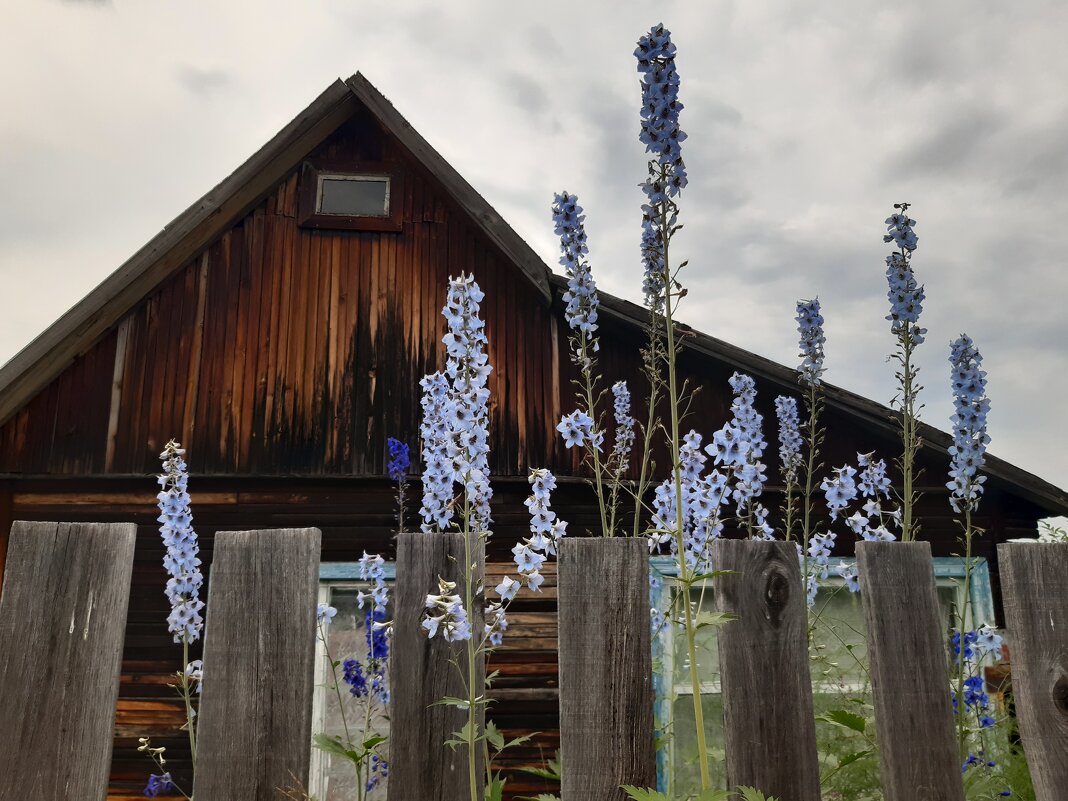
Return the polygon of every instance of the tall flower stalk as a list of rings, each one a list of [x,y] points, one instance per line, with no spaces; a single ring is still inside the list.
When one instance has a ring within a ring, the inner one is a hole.
[[[820,423],[823,406],[822,378],[825,358],[824,347],[826,341],[819,297],[810,300],[802,299],[796,302],[796,318],[799,336],[799,355],[802,361],[798,368],[798,380],[804,394],[805,419],[803,434],[805,456],[801,466],[803,478],[801,505],[800,537],[802,570],[810,606],[815,601],[816,583],[809,569],[809,558],[812,538],[815,532],[814,505],[816,477],[823,467],[819,455],[825,432]]]
[[[165,594],[172,607],[167,619],[168,630],[183,648],[182,669],[175,673],[175,687],[184,704],[186,719],[184,726],[188,734],[192,764],[195,771],[197,751],[196,726],[196,699],[202,688],[203,666],[201,660],[189,660],[190,645],[200,639],[204,623],[201,613],[206,605],[199,598],[203,582],[197,535],[192,525],[187,467],[184,458],[185,450],[172,438],[161,453],[162,471],[157,480],[161,489],[157,495],[161,540],[166,549],[163,562],[169,576],[165,586]],[[152,796],[173,787],[186,796],[191,797],[176,786],[168,772],[150,777],[145,793]],[[148,738],[142,738],[139,751],[148,755],[162,769],[165,762],[163,748],[153,748]]]
[[[957,718],[958,744],[962,763],[968,756],[967,738],[969,727],[966,712],[967,707],[976,705],[967,703],[966,683],[970,680],[966,653],[969,635],[976,634],[968,631],[972,573],[973,569],[972,548],[973,537],[983,532],[974,525],[972,517],[980,502],[985,477],[978,473],[984,462],[989,437],[987,433],[987,416],[990,404],[986,396],[986,372],[981,369],[982,357],[971,338],[963,334],[950,346],[951,382],[955,412],[953,416],[953,444],[950,448],[951,466],[947,487],[950,491],[949,501],[953,511],[961,516],[962,540],[965,549],[963,595],[955,641],[956,649],[956,690],[954,699]]]
[[[571,330],[569,337],[570,359],[579,372],[579,379],[574,381],[578,408],[562,417],[557,427],[567,448],[576,447],[584,450],[584,459],[593,474],[592,483],[597,500],[601,536],[615,536],[619,509],[619,497],[622,478],[629,465],[630,450],[633,444],[633,420],[629,415],[630,397],[626,382],[617,382],[612,388],[616,433],[615,445],[611,454],[603,454],[605,416],[599,407],[605,394],[597,368],[599,341],[597,336],[599,297],[588,259],[587,237],[584,226],[585,217],[576,196],[565,191],[556,195],[552,208],[555,231],[560,238],[561,262],[568,279],[568,288],[564,294],[565,318]]]
[[[911,260],[918,241],[913,229],[917,222],[907,216],[908,203],[893,204],[898,211],[886,219],[887,232],[884,236],[884,243],[894,242],[898,249],[886,258],[889,303],[891,307],[886,319],[890,321],[892,332],[897,339],[897,349],[891,356],[899,365],[895,373],[900,389],[891,404],[899,409],[903,453],[898,461],[902,477],[901,499],[902,509],[902,541],[915,541],[919,528],[913,511],[919,497],[916,489],[915,460],[921,444],[918,432],[918,414],[923,405],[917,401],[921,387],[918,382],[918,368],[914,362],[915,348],[924,341],[926,330],[918,324],[925,295],[923,286],[918,284],[912,269]]]
[[[481,669],[487,654],[500,643],[507,626],[506,609],[519,591],[522,582],[506,577],[496,589],[498,600],[485,604],[481,559],[491,534],[488,412],[490,367],[486,350],[488,345],[479,305],[485,296],[471,274],[450,279],[444,313],[448,331],[443,339],[447,355],[445,370],[423,378],[422,409],[423,503],[420,511],[424,533],[459,531],[464,542],[464,556],[455,581],[440,577],[435,592],[427,594],[422,626],[430,638],[440,634],[445,641],[462,644],[462,654],[455,659],[463,684],[463,697],[442,700],[466,712],[466,723],[449,741],[466,749],[470,800],[477,801],[478,759],[498,737],[488,726],[479,726],[479,715],[488,704]],[[549,508],[548,496],[555,481],[547,471],[536,471],[531,479],[534,495],[527,505],[531,510],[533,536],[513,548],[520,574],[529,588],[537,591],[543,580],[538,570],[564,529]],[[471,624],[478,605],[485,605],[483,629],[477,632]],[[487,758],[487,784],[501,781],[490,775]]]
[[[644,290],[652,324],[650,350],[664,359],[669,419],[667,431],[671,464],[670,501],[674,507],[671,522],[679,568],[679,584],[684,595],[682,607],[693,702],[699,767],[702,791],[712,786],[701,696],[701,687],[696,648],[696,617],[688,594],[697,577],[686,558],[684,479],[681,446],[680,400],[683,393],[677,370],[677,357],[680,344],[674,321],[677,304],[686,293],[678,279],[678,269],[671,269],[670,242],[679,229],[676,198],[687,183],[686,169],[681,154],[681,144],[686,137],[679,124],[679,113],[683,107],[678,97],[680,79],[675,67],[676,48],[667,29],[659,23],[639,39],[635,52],[642,93],[640,140],[651,157],[648,163],[648,177],[642,187],[644,193],[642,250],[645,267]]]

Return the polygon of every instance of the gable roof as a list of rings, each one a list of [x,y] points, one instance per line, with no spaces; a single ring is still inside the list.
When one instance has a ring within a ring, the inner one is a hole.
[[[135,306],[271,192],[302,160],[363,106],[381,123],[443,187],[497,248],[535,285],[548,303],[567,286],[487,202],[416,130],[367,79],[359,73],[346,80],[337,80],[255,154],[169,224],[134,255],[0,369],[0,425],[8,419],[122,319]],[[684,346],[791,391],[797,391],[795,370],[710,336],[690,329]],[[988,456],[984,472],[1012,487],[1013,492],[1053,514],[1068,514],[1068,493],[1034,475],[993,456]],[[826,402],[873,428],[895,431],[890,410],[881,404],[832,385],[825,385]],[[628,325],[645,327],[645,308],[601,292],[601,312]],[[926,446],[945,452],[952,442],[948,434],[923,423],[920,432]]]
[[[256,205],[312,151],[363,106],[432,174],[496,247],[537,287],[547,303],[551,300],[548,266],[465,179],[430,145],[365,77],[358,73],[345,81],[338,79],[275,136],[231,174],[171,222],[164,229],[0,369],[0,425],[6,421],[122,319],[136,305]]]

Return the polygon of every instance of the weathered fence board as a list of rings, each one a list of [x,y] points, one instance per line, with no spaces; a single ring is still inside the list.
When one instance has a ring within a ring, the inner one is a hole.
[[[963,801],[964,795],[949,692],[947,634],[941,625],[929,542],[861,542],[856,549],[865,619],[885,801]]]
[[[713,563],[717,570],[733,572],[713,578],[716,611],[737,616],[737,620],[726,622],[718,632],[718,641],[726,743],[727,786],[753,786],[770,796],[793,801],[820,801],[819,771],[807,642],[807,613],[796,549],[793,543],[723,539],[713,542]]]
[[[1068,790],[1068,543],[1007,543],[998,546],[998,550],[1011,661],[1013,694],[1028,762],[1038,801],[1063,801]]]
[[[278,801],[280,789],[303,788],[307,784],[310,752],[316,608],[321,534],[316,528],[221,532],[215,538],[207,614],[207,625],[204,649],[204,678],[194,790],[197,801]]]
[[[0,799],[31,801],[81,801],[105,798],[112,751],[112,729],[118,693],[124,628],[126,622],[136,528],[135,524],[33,523],[17,521],[12,526],[6,576],[0,603]]]
[[[437,703],[444,697],[466,697],[461,675],[467,672],[467,643],[448,643],[439,634],[430,640],[421,625],[427,594],[438,594],[438,577],[457,582],[456,594],[463,594],[464,539],[460,534],[401,533],[397,539],[397,561],[391,658],[390,771],[387,794],[390,801],[463,801],[471,796],[466,747],[452,748],[443,744],[467,723],[467,711]],[[469,610],[473,632],[480,637],[484,624],[480,609]],[[484,772],[480,751],[475,781],[477,797],[482,799]],[[477,693],[484,696],[484,661],[480,659]],[[484,717],[484,708],[479,709],[479,728]],[[459,669],[449,662],[458,659]]]
[[[648,549],[644,539],[567,538],[560,543],[558,563],[561,759],[564,767],[561,788],[563,801],[621,801],[627,797],[619,787],[623,784],[645,787],[656,787],[651,650]]]

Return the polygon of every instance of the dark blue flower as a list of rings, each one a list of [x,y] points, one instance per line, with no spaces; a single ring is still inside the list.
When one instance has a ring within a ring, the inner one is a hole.
[[[342,663],[343,673],[343,680],[350,688],[350,692],[352,696],[357,698],[366,696],[368,691],[366,678],[363,671],[363,667],[359,661],[351,659],[347,659]]]
[[[390,479],[396,482],[401,482],[406,478],[410,463],[409,446],[405,443],[394,438],[390,437],[387,441],[390,457],[387,467],[387,471]]]
[[[161,775],[151,774],[143,793],[147,797],[157,797],[160,792],[165,792],[174,788],[170,773],[166,772]]]

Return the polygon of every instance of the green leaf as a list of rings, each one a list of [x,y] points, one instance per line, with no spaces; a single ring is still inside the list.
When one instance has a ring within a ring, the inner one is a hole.
[[[817,720],[836,725],[862,734],[866,731],[867,720],[862,716],[847,710],[831,710],[823,714],[816,716]]]
[[[851,753],[845,755],[839,759],[837,767],[841,768],[859,761],[866,758],[873,756],[875,752],[871,748]]]
[[[540,732],[532,732],[532,733],[520,736],[509,741],[505,744],[504,748],[508,748],[519,745],[532,739],[536,734],[540,734]]]
[[[442,705],[451,706],[466,710],[469,706],[469,700],[455,697],[444,697],[432,703],[431,705]]]
[[[752,787],[744,786],[739,786],[737,790],[743,800],[744,801],[777,801],[775,798],[766,796],[764,793]]]
[[[719,626],[731,620],[737,619],[736,615],[729,613],[700,612],[696,617],[697,624],[694,630],[698,630],[708,626]]]
[[[492,721],[488,721],[485,725],[485,736],[490,745],[498,752],[506,748],[503,736]]]
[[[323,751],[338,756],[347,757],[347,750],[342,742],[340,737],[321,734],[315,734],[313,738],[313,745]]]
[[[643,789],[628,785],[620,786],[633,801],[671,801],[670,797],[653,789]]]
[[[369,751],[376,746],[384,742],[386,742],[387,738],[381,735],[373,735],[363,742],[363,747],[365,751]]]
[[[489,782],[485,787],[484,792],[484,797],[485,801],[502,801],[505,784],[505,780],[495,776]]]

